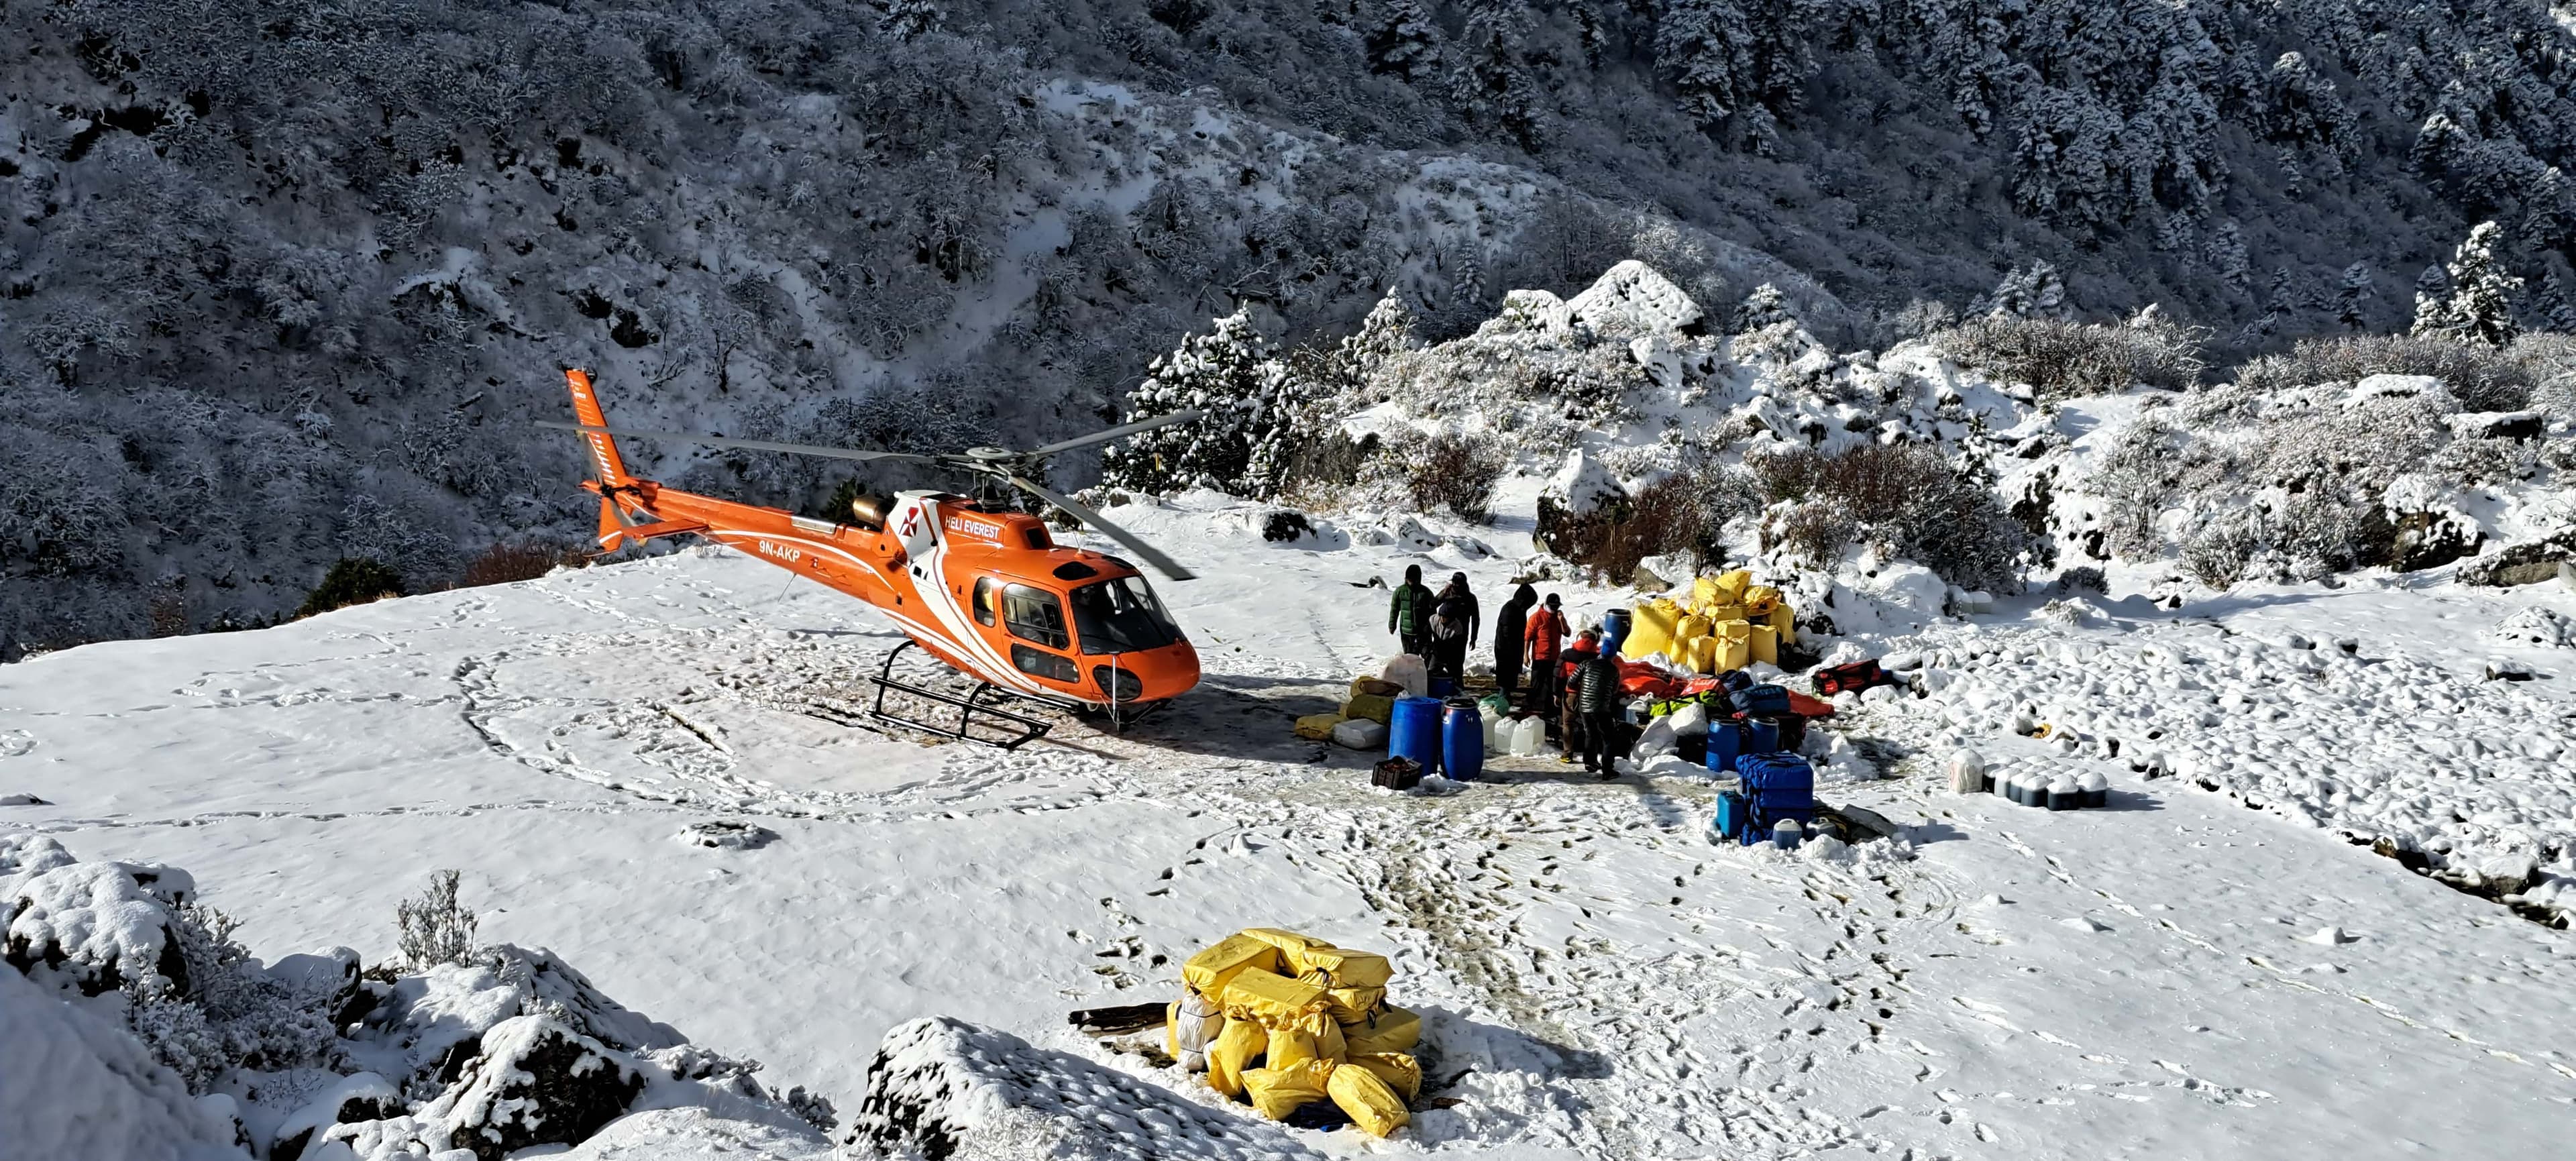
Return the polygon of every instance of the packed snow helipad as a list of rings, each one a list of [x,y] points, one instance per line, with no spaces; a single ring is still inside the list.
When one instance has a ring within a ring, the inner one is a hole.
[[[1071,1032],[1068,1009],[1165,999],[1188,952],[1243,925],[1282,925],[1394,956],[1398,1000],[1426,1012],[1430,1106],[1395,1140],[1293,1130],[1318,1152],[1630,1157],[1915,1156],[2563,1156],[2576,1102],[2576,937],[2409,871],[2346,837],[2400,832],[2497,861],[2525,855],[2534,891],[2561,890],[2572,829],[2576,652],[2485,633],[2532,608],[2576,614],[2564,590],[2416,590],[2383,581],[2170,608],[2023,604],[1862,644],[1920,651],[1934,694],[1854,705],[1836,727],[1894,777],[1819,789],[1908,826],[1907,840],[1786,852],[1709,845],[1705,783],[1521,772],[1431,797],[1370,791],[1360,755],[1295,741],[1286,728],[1384,651],[1383,590],[1363,586],[1416,560],[1497,593],[1527,537],[1509,524],[1433,544],[1348,528],[1296,545],[1265,545],[1248,513],[1207,502],[1121,515],[1208,575],[1163,590],[1209,662],[1207,684],[1171,714],[1122,739],[1073,731],[1013,754],[886,735],[850,724],[863,676],[899,638],[861,606],[744,557],[703,551],[353,609],[265,632],[96,645],[0,669],[0,800],[0,833],[45,832],[88,858],[151,859],[187,868],[263,953],[350,944],[373,960],[392,952],[395,905],[438,867],[460,868],[485,939],[551,948],[625,1005],[852,1107],[881,1034],[914,1017],[945,1014],[1010,1031],[1218,1107],[1201,1082]],[[1943,790],[1936,761],[1962,741],[2004,764],[2085,766],[2112,775],[2111,809],[2057,814]],[[2017,714],[2053,722],[2060,745],[2014,736]],[[2523,661],[2540,680],[2484,681],[2495,658]],[[2149,748],[2175,772],[2149,780],[2129,766]],[[1580,611],[1623,596],[1565,588]]]

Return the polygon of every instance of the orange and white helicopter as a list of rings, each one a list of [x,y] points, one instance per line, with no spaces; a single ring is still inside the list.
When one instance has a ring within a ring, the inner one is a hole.
[[[677,490],[627,473],[614,437],[668,440],[868,462],[908,461],[972,473],[993,493],[1006,486],[1033,495],[1118,543],[1174,581],[1192,578],[1187,570],[1082,504],[1030,480],[1044,457],[1199,418],[1188,411],[1145,420],[1023,452],[981,446],[958,454],[926,455],[624,429],[610,426],[586,371],[565,371],[578,423],[540,422],[539,426],[583,433],[596,476],[582,485],[600,497],[598,543],[606,552],[664,537],[694,534],[725,544],[862,600],[884,612],[910,639],[889,653],[878,675],[871,717],[935,734],[1012,748],[1044,735],[1052,723],[1001,704],[1017,698],[1104,716],[1116,728],[1192,689],[1201,675],[1196,652],[1139,570],[1118,556],[1058,545],[1044,521],[1000,503],[930,490],[859,496],[847,512],[827,521]],[[914,644],[977,682],[964,696],[898,680],[892,674],[895,657]],[[885,700],[889,690],[955,708],[956,721],[936,724],[890,712]]]

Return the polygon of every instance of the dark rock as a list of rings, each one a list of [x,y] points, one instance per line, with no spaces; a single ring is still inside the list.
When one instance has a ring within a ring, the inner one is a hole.
[[[1265,541],[1275,543],[1292,542],[1316,536],[1316,531],[1305,514],[1291,509],[1280,508],[1269,511],[1263,517],[1262,536]]]
[[[422,1119],[445,1123],[450,1147],[471,1150],[480,1161],[499,1161],[513,1153],[538,1145],[579,1143],[622,1114],[645,1085],[642,1074],[628,1057],[545,1016],[518,1016],[496,1025],[481,1038],[481,1053],[466,1063],[455,1085],[421,1112]]]
[[[2457,577],[2463,583],[2489,586],[2506,587],[2546,582],[2557,577],[2561,563],[2576,560],[2576,531],[2568,531],[2540,540],[2507,546],[2463,567]]]
[[[2484,540],[2484,534],[2445,514],[2429,513],[2408,513],[2396,519],[2397,533],[2393,547],[2394,567],[2398,572],[2410,572],[2442,566],[2476,553]]]
[[[359,1073],[340,1080],[279,1124],[269,1155],[269,1161],[296,1161],[320,1134],[333,1125],[373,1121],[401,1115],[405,1109],[400,1094],[391,1083],[373,1073]]]

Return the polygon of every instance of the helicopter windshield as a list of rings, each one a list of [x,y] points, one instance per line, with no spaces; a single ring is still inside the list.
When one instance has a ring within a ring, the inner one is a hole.
[[[1083,654],[1138,652],[1163,647],[1185,639],[1141,574],[1102,581],[1071,590],[1071,606]]]

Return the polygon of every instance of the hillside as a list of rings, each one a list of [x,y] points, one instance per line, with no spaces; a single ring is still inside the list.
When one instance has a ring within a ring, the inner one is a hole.
[[[1824,344],[1875,348],[1925,328],[2040,260],[2065,272],[2069,309],[2107,317],[2159,302],[2169,317],[2214,329],[2221,362],[2316,331],[2404,324],[2418,274],[2484,218],[2504,222],[2529,324],[2567,311],[2569,31],[2540,4],[2182,2],[2124,6],[1931,0],[1523,4],[895,3],[240,5],[79,0],[1,9],[0,138],[0,564],[0,651],[264,620],[293,608],[335,558],[375,556],[423,590],[449,584],[490,543],[579,537],[570,452],[524,425],[559,413],[557,366],[599,368],[625,422],[902,448],[1054,438],[1114,412],[1153,354],[1241,302],[1285,340],[1343,334],[1392,285],[1436,340],[1460,336],[1524,287],[1568,295],[1618,259],[1644,258],[1716,311],[1770,282]],[[757,458],[672,458],[669,475],[782,504],[818,504],[838,480]]]

